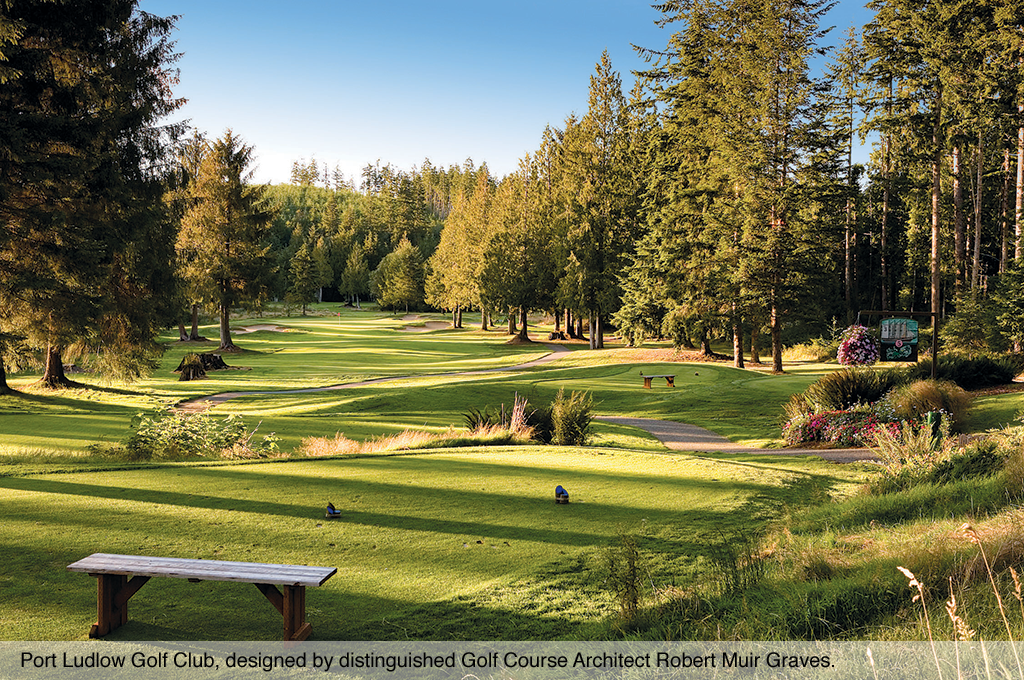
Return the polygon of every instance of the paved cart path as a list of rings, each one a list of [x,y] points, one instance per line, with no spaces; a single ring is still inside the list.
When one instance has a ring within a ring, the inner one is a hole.
[[[728,439],[709,430],[693,425],[671,421],[643,418],[607,416],[596,416],[598,420],[645,430],[654,436],[672,451],[736,453],[775,455],[797,455],[818,456],[824,459],[836,462],[878,461],[869,449],[800,449],[796,448],[776,449],[753,448],[733,443]]]

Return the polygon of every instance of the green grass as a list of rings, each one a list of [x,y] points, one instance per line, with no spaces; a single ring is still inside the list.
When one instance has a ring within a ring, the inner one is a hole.
[[[224,355],[227,364],[240,370],[211,372],[206,380],[179,382],[173,370],[186,352],[215,348],[215,343],[180,343],[172,338],[154,376],[130,386],[105,386],[89,375],[75,377],[92,388],[53,393],[32,388],[35,375],[13,376],[11,383],[29,395],[0,398],[0,455],[37,454],[50,451],[84,455],[92,444],[117,442],[126,435],[131,418],[140,411],[152,412],[185,399],[224,392],[283,392],[242,397],[220,406],[216,412],[242,414],[250,428],[259,424],[261,433],[276,432],[284,450],[294,450],[305,436],[332,436],[339,431],[358,441],[411,428],[435,431],[464,426],[463,414],[473,407],[510,405],[517,392],[539,406],[552,400],[559,389],[591,391],[598,414],[661,418],[702,425],[744,444],[764,444],[780,437],[781,403],[815,379],[823,366],[795,366],[783,377],[711,364],[629,363],[637,353],[627,349],[592,351],[577,346],[553,363],[520,371],[454,376],[448,374],[508,368],[549,354],[544,345],[508,345],[503,331],[481,332],[472,328],[413,333],[401,330],[411,322],[374,312],[345,310],[340,316],[240,319],[232,327],[274,325],[289,329],[288,333],[267,330],[233,336],[244,352]],[[600,424],[595,427],[595,445],[662,448],[645,434]],[[383,377],[399,379],[362,387],[311,394],[289,394],[284,391],[342,384]],[[643,389],[639,371],[677,374],[676,388]],[[214,337],[216,328],[203,326],[202,333]]]
[[[95,582],[87,576],[65,572],[66,565],[93,552],[104,552],[338,566],[338,574],[322,588],[308,591],[309,613],[317,639],[542,639],[586,634],[613,613],[612,599],[601,586],[600,555],[620,530],[642,534],[646,548],[663,552],[664,578],[692,579],[706,538],[724,529],[749,529],[803,494],[793,491],[804,484],[840,489],[860,473],[834,470],[815,460],[789,460],[782,467],[758,460],[696,458],[600,449],[552,449],[544,447],[502,447],[407,455],[239,464],[184,464],[0,478],[4,520],[0,533],[8,557],[0,567],[0,622],[6,639],[83,639],[95,615]],[[251,585],[154,579],[130,602],[130,623],[112,635],[112,639],[276,639],[280,633],[280,617]],[[569,488],[573,502],[565,506],[552,502],[556,484]],[[328,500],[343,512],[340,521],[322,518]],[[536,600],[523,594],[547,592],[556,583],[559,591]]]

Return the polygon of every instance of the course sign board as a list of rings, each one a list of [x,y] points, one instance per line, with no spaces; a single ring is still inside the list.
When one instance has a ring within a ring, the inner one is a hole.
[[[915,362],[918,358],[918,341],[919,337],[918,322],[913,320],[900,318],[889,318],[881,321],[881,361]]]

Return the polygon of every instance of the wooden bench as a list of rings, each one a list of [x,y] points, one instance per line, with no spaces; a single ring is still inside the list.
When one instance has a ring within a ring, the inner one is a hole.
[[[98,579],[98,595],[97,599],[98,621],[90,628],[89,637],[95,638],[103,636],[127,622],[127,601],[152,577],[166,577],[187,579],[192,582],[207,581],[228,581],[253,583],[284,617],[284,641],[305,640],[311,633],[311,626],[305,619],[305,586],[319,586],[336,573],[337,568],[177,558],[167,558],[96,553],[67,566],[68,571],[88,573]]]
[[[674,388],[674,375],[645,375],[641,374],[644,379],[644,386],[647,390],[652,388],[652,380],[656,378],[664,378],[668,386]]]

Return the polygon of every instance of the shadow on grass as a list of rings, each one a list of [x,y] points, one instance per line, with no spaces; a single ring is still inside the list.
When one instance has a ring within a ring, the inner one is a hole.
[[[313,506],[145,489],[133,489],[32,478],[2,478],[0,488],[58,495],[67,495],[222,511],[230,511],[311,520],[322,516],[320,503]],[[365,511],[342,506],[342,517],[330,523],[341,526],[346,524],[465,536],[485,536],[493,539],[522,540],[578,547],[605,545],[608,539],[606,534],[590,532],[583,529],[574,531],[487,522],[456,520],[422,515]],[[577,526],[598,526],[618,518],[624,522],[634,518],[635,511],[618,506],[595,503],[579,503],[561,506],[534,498],[475,492],[460,493],[461,512],[466,513],[466,508],[479,507],[480,516],[503,514],[549,512],[552,518],[564,519],[565,513],[575,511]],[[648,521],[683,523],[690,521],[708,522],[719,516],[723,522],[732,513],[701,509],[690,511],[643,512]],[[412,509],[436,502],[437,492],[426,494],[403,487],[395,490]],[[106,517],[77,515],[60,518],[63,526],[95,527],[107,521]],[[53,515],[44,510],[19,515],[22,520],[52,521]],[[389,486],[361,482],[357,485],[362,494],[381,494],[380,488]]]

